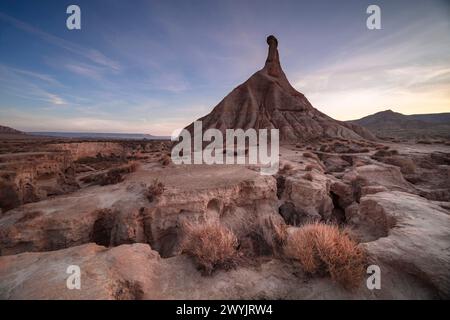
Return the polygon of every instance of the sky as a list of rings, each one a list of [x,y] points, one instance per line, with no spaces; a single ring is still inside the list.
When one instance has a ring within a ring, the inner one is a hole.
[[[93,0],[49,1],[1,0],[0,5],[0,123],[24,131],[56,131],[146,133],[157,135],[168,135],[209,112],[233,89],[263,67],[267,53],[266,37],[273,33],[278,39],[281,64],[292,85],[306,96],[317,109],[339,120],[356,119],[388,108],[405,114],[450,112],[450,2],[444,0],[332,1],[199,0],[195,1]],[[81,9],[81,30],[68,30],[66,26],[66,7],[76,3]],[[367,7],[376,3],[381,9],[381,30],[370,30],[366,27]]]

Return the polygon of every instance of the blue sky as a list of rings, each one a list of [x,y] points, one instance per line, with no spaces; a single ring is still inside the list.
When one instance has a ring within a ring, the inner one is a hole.
[[[342,120],[352,119],[389,108],[406,114],[440,112],[450,112],[450,4],[446,1],[265,1],[261,0],[209,1],[147,1],[141,0],[37,1],[1,0],[0,8],[0,124],[27,131],[137,132],[166,135],[207,113],[227,94],[264,65],[267,49],[265,37],[271,33],[278,37],[281,62],[285,72],[293,85],[307,96],[315,107],[333,117]],[[80,5],[82,17],[82,29],[69,31],[66,27],[66,7],[71,4]],[[381,8],[382,30],[366,29],[366,9],[369,4],[378,4]]]

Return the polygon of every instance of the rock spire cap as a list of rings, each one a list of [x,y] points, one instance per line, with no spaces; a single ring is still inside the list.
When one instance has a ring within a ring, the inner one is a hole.
[[[267,43],[269,46],[274,45],[276,48],[278,45],[278,41],[275,36],[271,35],[270,34],[267,38]]]

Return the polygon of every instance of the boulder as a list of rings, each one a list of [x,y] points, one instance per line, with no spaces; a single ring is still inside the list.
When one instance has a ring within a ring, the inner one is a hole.
[[[347,217],[349,222],[357,229],[364,229],[363,233],[371,236],[368,242],[363,245],[373,259],[412,276],[424,286],[432,289],[438,297],[449,299],[450,292],[450,211],[432,202],[418,196],[398,191],[392,192],[381,192],[362,197],[358,210],[353,210],[352,215]]]

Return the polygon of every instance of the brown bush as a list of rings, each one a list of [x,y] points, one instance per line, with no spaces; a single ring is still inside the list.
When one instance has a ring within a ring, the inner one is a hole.
[[[390,150],[382,149],[373,154],[373,158],[376,158],[390,156],[397,155],[398,153],[398,151],[394,149]]]
[[[22,216],[22,217],[18,219],[16,223],[20,223],[27,222],[36,218],[42,216],[43,213],[40,211],[25,211]]]
[[[140,166],[140,164],[136,161],[132,161],[128,164],[129,168],[129,171],[132,172],[136,172]]]
[[[293,166],[289,163],[285,163],[279,171],[282,175],[283,174],[291,170],[292,168],[293,170]]]
[[[99,176],[98,183],[102,186],[120,183],[124,180],[122,168],[114,168],[112,169],[111,169],[105,174]]]
[[[313,181],[313,177],[311,173],[309,172],[307,172],[307,173],[303,175],[303,179],[310,181]]]
[[[366,256],[363,250],[358,247],[356,242],[348,235],[345,230],[341,230],[337,226],[320,223],[313,223],[304,225],[289,236],[285,250],[287,256],[299,261],[304,271],[309,274],[322,276],[327,274],[335,281],[341,284],[344,288],[351,289],[358,287],[363,279],[366,262]]]
[[[159,160],[160,164],[164,166],[166,166],[170,164],[171,162],[171,157],[168,155],[166,154],[162,156]]]
[[[192,224],[188,223],[184,225],[186,233],[184,241],[182,243],[182,252],[192,257],[198,265],[199,269],[203,271],[204,274],[209,275],[214,271],[218,269],[228,270],[235,267],[237,259],[237,249],[238,242],[236,237],[232,231],[218,223]]]
[[[124,175],[134,172],[138,169],[139,165],[137,162],[133,161],[128,164],[124,165],[114,168],[109,169],[106,173],[96,174],[90,175],[83,178],[80,180],[86,183],[98,184],[102,186],[120,183],[124,180]]]
[[[400,167],[402,173],[405,174],[411,174],[415,173],[416,169],[416,166],[414,162],[409,158],[397,156],[391,156],[393,157],[388,157],[384,158],[383,162],[399,167]]]
[[[12,209],[17,207],[21,204],[20,201],[17,190],[15,186],[12,182],[4,180],[5,179],[0,179],[0,208],[4,212],[5,212]]]
[[[320,172],[324,172],[323,168],[320,166],[316,164],[308,164],[307,166],[306,164],[305,170],[308,171],[313,171],[314,169]]]
[[[165,188],[164,184],[157,179],[154,179],[151,185],[147,187],[146,193],[145,194],[149,201],[152,202],[153,202],[155,198],[159,196],[164,192]]]
[[[303,155],[305,158],[310,158],[314,159],[319,160],[319,159],[317,155],[311,152],[304,152]]]

